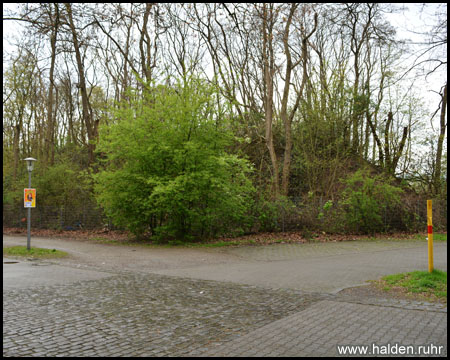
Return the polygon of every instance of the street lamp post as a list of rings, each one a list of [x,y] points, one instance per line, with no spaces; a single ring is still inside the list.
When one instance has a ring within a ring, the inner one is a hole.
[[[31,232],[31,207],[28,207],[27,220],[27,248],[28,252],[30,250]],[[29,177],[27,178],[29,179],[28,184],[28,188],[31,188],[31,172],[33,171],[34,165],[34,161],[36,161],[37,160],[31,157],[27,157],[29,158],[23,159],[28,162],[27,163],[27,168]]]

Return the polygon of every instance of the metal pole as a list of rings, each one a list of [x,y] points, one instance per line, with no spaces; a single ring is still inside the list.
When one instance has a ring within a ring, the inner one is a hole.
[[[30,235],[31,229],[31,209],[30,207],[26,210],[28,210],[27,223],[27,249],[29,252],[30,248],[30,243],[31,233]],[[31,188],[31,171],[29,171],[29,178],[28,187]]]
[[[433,270],[433,236],[432,215],[432,200],[427,200],[427,213],[428,243],[428,271],[431,273]]]

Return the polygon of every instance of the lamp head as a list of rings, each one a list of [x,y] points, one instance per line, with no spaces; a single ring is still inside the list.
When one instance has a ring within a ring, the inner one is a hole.
[[[34,167],[34,161],[38,161],[37,160],[31,157],[27,157],[29,158],[26,158],[23,160],[27,161],[27,166],[28,172],[32,172]]]

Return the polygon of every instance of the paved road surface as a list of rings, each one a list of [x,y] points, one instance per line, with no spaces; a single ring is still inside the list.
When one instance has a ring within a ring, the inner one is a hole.
[[[413,346],[432,344],[442,346],[445,355],[447,344],[447,308],[432,304],[376,298],[353,298],[337,293],[342,288],[358,285],[386,274],[427,268],[426,241],[384,242],[380,241],[319,244],[283,244],[260,247],[205,249],[174,249],[93,244],[82,241],[32,238],[32,246],[54,248],[69,252],[70,258],[47,261],[20,260],[17,264],[3,264],[3,356],[312,356],[338,356],[337,345],[362,345],[396,343]],[[435,243],[435,268],[447,268],[447,243]],[[26,245],[26,237],[3,236],[4,245]]]
[[[258,247],[199,249],[158,248],[94,244],[83,241],[32,238],[32,246],[54,248],[69,252],[71,258],[52,262],[64,265],[71,264],[81,268],[92,267],[102,270],[124,270],[209,280],[223,281],[274,288],[286,288],[314,292],[335,293],[344,288],[364,284],[367,280],[375,279],[388,274],[417,270],[428,270],[427,244],[424,236],[424,241],[365,241],[356,241],[336,243],[298,244],[281,244]],[[435,268],[447,269],[447,243],[434,243],[434,260]],[[19,237],[3,236],[3,245],[26,245],[26,238]],[[19,286],[18,279],[8,271],[4,277],[4,286]],[[42,277],[34,280],[28,277],[23,281],[48,281]],[[49,275],[52,281],[58,281],[59,274]]]

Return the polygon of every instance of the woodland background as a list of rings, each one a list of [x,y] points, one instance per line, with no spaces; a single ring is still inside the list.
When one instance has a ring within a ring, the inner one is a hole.
[[[143,238],[199,240],[220,236],[239,235],[255,232],[295,230],[337,233],[371,233],[391,231],[424,231],[426,223],[426,199],[434,199],[434,227],[447,231],[447,149],[446,145],[447,69],[447,4],[434,4],[428,32],[420,33],[421,42],[400,38],[388,20],[388,14],[403,14],[397,4],[346,3],[342,4],[179,4],[27,3],[3,10],[3,26],[19,21],[26,31],[15,41],[14,50],[3,54],[3,226],[24,226],[23,188],[29,186],[24,157],[37,158],[31,186],[37,189],[37,206],[33,211],[33,226],[70,230],[100,227],[126,229]],[[422,84],[432,75],[439,74],[441,83],[433,89],[436,103],[428,105]]]

